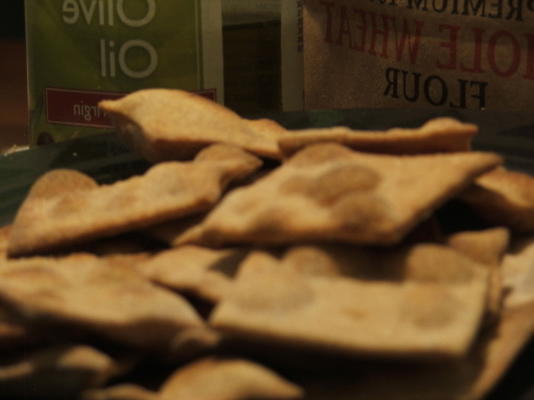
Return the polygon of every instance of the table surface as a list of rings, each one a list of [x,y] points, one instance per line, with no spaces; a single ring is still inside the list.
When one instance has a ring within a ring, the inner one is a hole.
[[[20,39],[0,39],[0,53],[4,55],[0,60],[0,152],[14,145],[23,145],[27,143],[27,87],[25,45],[24,40]]]

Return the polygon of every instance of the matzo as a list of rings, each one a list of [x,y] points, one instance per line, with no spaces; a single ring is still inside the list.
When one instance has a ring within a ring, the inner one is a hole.
[[[284,379],[272,371],[254,362],[240,359],[225,359],[209,358],[200,360],[177,371],[166,381],[160,392],[161,400],[215,400],[271,399],[287,400],[303,398],[303,393],[300,388]]]
[[[470,150],[472,139],[479,130],[475,125],[461,122],[450,118],[437,118],[429,121],[419,128],[415,129],[409,129],[395,128],[383,131],[358,131],[342,127],[318,129],[309,129],[298,131],[289,131],[278,139],[281,151],[287,156],[291,155],[309,145],[328,142],[335,142],[360,151],[378,153],[401,154],[416,154],[450,152],[464,152]]]
[[[222,143],[236,145],[258,155],[273,158],[280,158],[280,152],[276,140],[282,128],[275,123],[251,122],[242,118],[227,108],[200,96],[180,90],[160,89],[149,89],[136,92],[118,100],[101,101],[100,106],[111,118],[119,134],[129,146],[150,161],[182,160],[191,158],[201,149],[211,144]]]
[[[240,270],[232,291],[216,308],[210,318],[210,325],[228,334],[241,338],[255,339],[261,342],[279,343],[312,348],[321,352],[337,352],[347,355],[387,356],[394,357],[461,357],[468,351],[476,333],[484,310],[487,285],[486,276],[480,269],[468,279],[461,278],[458,282],[426,280],[423,271],[419,280],[409,280],[398,282],[376,281],[340,278],[334,279],[312,276],[289,270],[273,257],[257,251],[250,256]]]
[[[375,155],[357,152],[335,144],[313,145],[300,152],[281,167],[252,185],[231,191],[207,217],[202,225],[202,238],[208,243],[220,244],[229,243],[279,244],[303,241],[337,241],[372,244],[390,244],[398,242],[414,227],[445,201],[459,192],[472,182],[476,177],[501,163],[501,158],[492,153],[461,153],[438,155],[404,156]]]
[[[110,185],[99,186],[88,190],[67,192],[51,197],[28,197],[18,213],[9,235],[8,253],[11,257],[47,251],[141,228],[164,221],[203,211],[210,208],[220,197],[224,188],[233,180],[244,178],[262,165],[259,159],[237,148],[224,145],[215,145],[200,152],[194,162],[183,163],[177,162],[162,163],[150,169],[145,175],[135,177]],[[38,180],[37,187],[43,186]]]

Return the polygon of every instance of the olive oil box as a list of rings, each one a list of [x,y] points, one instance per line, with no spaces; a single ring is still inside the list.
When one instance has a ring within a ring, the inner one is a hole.
[[[29,132],[31,145],[51,143],[111,130],[110,121],[97,105],[102,99],[117,98],[136,90],[149,87],[168,87],[198,92],[216,101],[224,99],[223,86],[221,5],[219,0],[26,0],[26,31],[28,64]]]

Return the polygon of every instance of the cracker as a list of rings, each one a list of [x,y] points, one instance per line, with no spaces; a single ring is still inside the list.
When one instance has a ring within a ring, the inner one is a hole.
[[[521,232],[534,232],[534,177],[520,172],[510,171],[504,168],[497,168],[476,179],[475,184],[468,189],[460,197],[472,207],[472,211],[485,220],[500,226],[506,226]]]
[[[322,277],[343,277],[372,282],[392,282],[401,283],[406,281],[444,283],[466,283],[474,279],[482,279],[486,274],[484,266],[467,258],[453,249],[442,245],[424,243],[411,246],[401,246],[390,249],[376,249],[345,245],[324,245],[320,246],[304,245],[295,246],[288,249],[281,260],[284,269],[294,271],[304,275]]]
[[[406,364],[390,363],[371,363],[353,372],[347,371],[341,376],[313,377],[296,381],[304,387],[309,400],[324,400],[334,398],[341,400],[406,400],[419,399],[476,400],[485,398],[504,375],[518,355],[531,338],[534,331],[534,320],[533,271],[532,262],[534,250],[534,242],[531,238],[522,240],[514,246],[512,253],[506,255],[503,267],[504,280],[509,294],[501,312],[500,319],[480,335],[476,344],[467,357],[453,362],[435,365],[411,363]]]
[[[412,272],[413,279],[397,281],[338,278],[334,279],[304,274],[287,268],[276,259],[262,252],[254,252],[245,262],[241,268],[231,293],[221,301],[210,317],[210,325],[231,336],[313,349],[319,352],[332,352],[347,355],[405,358],[430,357],[461,357],[467,352],[477,331],[484,309],[487,284],[487,276],[483,268],[474,268],[467,272],[455,271],[456,266],[444,272],[434,268],[434,272],[429,273],[422,269],[420,263],[415,263]]]
[[[139,271],[149,279],[158,284],[180,291],[191,293],[213,303],[217,302],[229,291],[232,278],[235,274],[240,263],[246,254],[245,250],[234,249],[216,250],[194,246],[183,246],[178,248],[162,252],[139,266]]]
[[[469,231],[461,232],[451,235],[447,241],[449,245],[478,262],[488,267],[490,275],[490,284],[488,294],[488,311],[496,318],[502,306],[503,292],[501,270],[501,263],[510,243],[510,233],[508,229],[504,228],[493,228],[481,231]]]
[[[335,144],[313,145],[300,152],[280,168],[250,186],[231,191],[207,217],[202,225],[203,239],[208,243],[220,244],[231,243],[279,244],[306,241],[340,241],[361,244],[390,244],[398,242],[414,227],[445,201],[459,192],[472,182],[474,178],[501,163],[501,158],[491,153],[460,153],[437,155],[403,156],[377,155],[356,152]]]
[[[203,322],[189,304],[179,296],[164,289],[154,286],[137,273],[132,266],[121,263],[114,263],[88,255],[73,255],[62,259],[44,258],[27,259],[5,262],[0,265],[0,300],[4,303],[23,320],[29,323],[53,323],[77,327],[123,344],[156,351],[168,349],[176,335],[183,329],[203,326]]]
[[[110,117],[120,137],[133,149],[149,160],[155,162],[173,160],[184,160],[192,158],[202,148],[215,143],[224,143],[238,146],[260,156],[272,158],[281,158],[276,139],[281,128],[274,123],[252,122],[245,120],[229,109],[203,97],[185,91],[165,89],[145,89],[116,100],[101,101],[100,106]]]
[[[7,256],[8,238],[11,227],[10,225],[5,225],[7,226],[0,227],[0,260],[7,258]]]
[[[162,163],[150,169],[145,175],[135,177],[110,185],[99,186],[88,190],[70,191],[53,197],[29,196],[18,213],[9,236],[8,251],[9,256],[18,256],[44,252],[141,228],[164,221],[203,211],[212,207],[219,199],[223,190],[232,180],[241,179],[254,172],[261,164],[259,159],[237,148],[225,145],[215,145],[200,152],[194,162],[183,163],[177,162]],[[42,182],[38,181],[36,187],[44,186]],[[49,181],[46,174],[42,179]]]
[[[341,127],[318,129],[309,129],[298,131],[289,131],[278,139],[280,148],[284,155],[289,156],[309,145],[328,142],[335,142],[363,152],[398,154],[416,154],[450,152],[464,152],[470,150],[472,138],[477,134],[478,129],[475,125],[461,122],[451,118],[437,118],[429,121],[419,128],[415,129],[409,129],[395,128],[383,131],[359,131]]]
[[[135,384],[121,384],[109,388],[89,390],[81,394],[81,400],[160,400],[160,399],[157,393],[144,388]]]
[[[519,307],[525,304],[534,303],[534,238],[530,236],[518,239],[513,242],[510,251],[505,255],[502,265],[503,283],[505,290],[509,292],[504,301],[504,305],[509,308]]]
[[[517,309],[504,312],[497,325],[480,337],[475,349],[466,358],[452,362],[432,364],[410,363],[368,363],[357,369],[334,374],[297,379],[296,382],[304,388],[307,400],[412,400],[416,399],[433,400],[481,400],[485,398],[504,375],[522,348],[527,342],[532,332],[534,307]]]
[[[482,264],[490,266],[500,266],[504,255],[508,249],[510,240],[510,233],[508,229],[500,227],[477,231],[469,231],[459,232],[449,236],[447,240],[447,244],[476,261]]]
[[[8,398],[58,398],[69,399],[76,398],[79,393],[86,389],[99,386],[123,371],[121,364],[100,351],[85,345],[58,345],[58,346],[38,351],[25,357],[0,366],[0,393]]]
[[[184,367],[173,374],[163,385],[160,392],[161,400],[207,400],[211,399],[224,400],[255,399],[299,399],[304,397],[301,389],[268,369],[254,362],[240,359],[228,359],[206,358]]]
[[[39,342],[40,337],[37,333],[19,321],[17,321],[5,308],[0,308],[0,350],[10,350],[23,348],[25,346]]]
[[[177,247],[191,243],[200,243],[202,239],[201,223],[205,217],[205,214],[201,214],[166,222],[146,228],[143,232],[144,235],[164,243],[171,247]]]

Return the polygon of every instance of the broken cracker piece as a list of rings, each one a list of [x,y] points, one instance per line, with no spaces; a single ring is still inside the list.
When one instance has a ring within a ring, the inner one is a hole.
[[[69,399],[76,398],[78,394],[84,390],[99,386],[123,371],[124,367],[118,362],[100,351],[85,345],[60,345],[37,351],[22,358],[8,363],[3,363],[0,367],[0,390],[2,397],[15,398],[56,398]]]
[[[160,391],[161,400],[211,400],[215,399],[220,400],[274,399],[299,399],[304,397],[301,389],[268,369],[254,362],[240,359],[226,359],[208,358],[197,361],[178,370],[165,382]]]
[[[309,129],[298,131],[288,131],[278,139],[279,146],[285,156],[289,156],[309,145],[328,142],[338,143],[362,152],[397,154],[417,154],[451,152],[465,152],[470,150],[472,138],[477,134],[478,130],[476,125],[461,122],[451,118],[437,118],[429,121],[419,128],[411,129],[395,128],[383,131],[358,131],[342,127],[319,129]]]
[[[108,100],[100,102],[100,107],[109,115],[120,137],[134,150],[152,162],[190,159],[202,148],[215,143],[224,143],[238,146],[257,155],[276,159],[280,158],[280,151],[276,140],[282,128],[273,123],[257,122],[246,120],[227,108],[201,96],[186,91],[167,89],[145,89],[133,93],[118,100]]]
[[[500,164],[503,159],[492,153],[460,153],[436,155],[402,156],[378,155],[356,152],[336,144],[323,144],[309,147],[298,153],[280,168],[249,186],[232,191],[210,212],[202,224],[202,239],[205,243],[222,244],[252,243],[257,244],[283,244],[304,241],[339,241],[360,244],[391,244],[399,242],[408,232],[444,202],[461,191],[478,176]]]
[[[483,219],[499,226],[506,226],[521,232],[534,232],[534,177],[520,172],[510,171],[502,167],[486,173],[477,178],[474,184],[461,194],[461,198],[471,206],[473,212]]]
[[[144,388],[135,384],[121,384],[112,387],[99,389],[93,389],[85,391],[81,396],[81,400],[161,400],[157,393]]]
[[[5,225],[7,226],[0,227],[0,260],[6,259],[7,257],[8,238],[11,227],[11,225]]]
[[[118,263],[88,255],[78,254],[62,258],[34,258],[4,262],[0,264],[0,301],[21,319],[29,323],[50,323],[71,325],[123,344],[150,350],[163,351],[169,347],[177,334],[184,329],[204,326],[203,322],[191,306],[179,295],[153,285],[136,272],[134,268],[124,263]]]
[[[247,251],[238,249],[213,250],[196,246],[184,246],[162,252],[138,266],[138,270],[151,281],[179,291],[191,293],[211,302],[216,303],[225,295],[230,288],[230,283]]]
[[[10,232],[8,244],[8,256],[19,256],[47,252],[69,246],[142,228],[154,224],[203,211],[210,208],[219,200],[223,190],[232,180],[242,179],[260,167],[261,161],[255,157],[237,148],[225,145],[214,145],[200,152],[194,162],[183,163],[177,162],[162,163],[151,168],[145,175],[135,177],[109,185],[98,186],[87,190],[69,191],[50,197],[39,195],[35,197],[29,196],[20,208]],[[51,175],[45,175],[42,179],[48,182]],[[44,185],[38,180],[35,185],[40,188]]]

